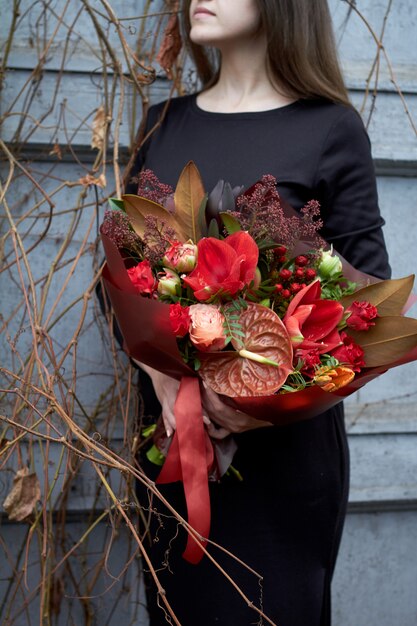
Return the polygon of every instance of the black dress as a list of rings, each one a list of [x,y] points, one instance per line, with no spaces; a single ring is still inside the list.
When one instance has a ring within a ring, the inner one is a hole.
[[[330,584],[341,536],[348,495],[348,450],[341,404],[330,411],[315,418],[283,427],[273,427],[236,435],[238,447],[233,463],[243,476],[242,483],[229,476],[211,485],[212,524],[210,538],[237,556],[261,576],[262,580],[216,548],[209,549],[250,600],[280,626],[328,626],[330,622]],[[140,152],[132,174],[144,167],[153,170],[161,181],[174,186],[182,169],[189,160],[196,162],[208,191],[222,178],[234,185],[250,186],[268,172],[277,178],[279,191],[297,210],[312,198],[320,201],[324,223],[323,236],[357,268],[382,278],[389,277],[389,267],[381,228],[383,221],[379,213],[374,173],[368,138],[359,115],[348,107],[323,101],[299,101],[273,111],[225,114],[205,112],[197,106],[195,95],[172,100],[162,124]],[[152,523],[154,542],[146,544],[170,603],[183,626],[246,626],[264,623],[206,557],[198,566],[187,564],[181,556],[187,538],[158,502],[152,500]],[[148,587],[148,604],[151,626],[167,624],[151,581]],[[146,414],[157,414],[159,410],[149,379],[140,374]],[[167,499],[185,515],[182,485],[175,484],[160,487]],[[147,127],[152,128],[162,112],[163,105],[157,105],[149,110]],[[158,475],[158,469],[144,459],[143,466],[153,479]],[[145,508],[149,506],[148,494],[138,489],[140,500]],[[132,182],[126,191],[135,193],[136,187]]]

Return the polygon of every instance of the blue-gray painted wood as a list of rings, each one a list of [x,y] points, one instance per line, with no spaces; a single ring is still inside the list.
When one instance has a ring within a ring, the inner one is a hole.
[[[417,558],[417,452],[416,365],[408,365],[385,374],[348,401],[346,409],[352,464],[350,506],[334,583],[334,626],[414,626],[417,622]],[[21,136],[30,138],[23,152],[36,162],[37,177],[50,170],[55,176],[74,182],[89,170],[95,153],[90,150],[91,124],[95,109],[105,101],[99,77],[102,60],[91,29],[91,20],[84,10],[77,19],[64,64],[60,88],[53,102],[54,88],[62,62],[62,53],[68,25],[75,21],[82,3],[70,1],[64,22],[46,59],[44,71],[31,86],[35,98],[30,113],[41,117],[54,104],[38,129],[27,119]],[[380,206],[386,221],[386,237],[395,277],[417,271],[415,252],[417,179],[417,142],[398,96],[385,60],[381,56],[378,99],[369,127],[377,169]],[[417,4],[412,0],[394,1],[383,41],[408,107],[417,121]],[[349,5],[341,0],[330,0],[343,67],[355,104],[360,107],[364,98],[363,86],[372,67],[376,45],[354,12],[344,25]],[[95,303],[91,302],[85,332],[79,345],[77,393],[87,410],[95,405],[98,395],[112,384],[112,372],[107,339]],[[37,55],[33,42],[42,31],[42,20],[36,21],[45,4],[22,0],[19,30],[10,54],[4,90],[1,96],[1,111],[5,113],[32,71]],[[95,623],[146,625],[138,561],[134,561],[123,584],[122,596],[114,609],[122,584],[118,583],[93,601]],[[58,215],[63,208],[74,205],[74,190],[65,188],[54,198],[56,215],[46,238],[30,258],[36,278],[45,274],[69,226],[69,215]],[[76,541],[82,534],[86,517],[92,508],[96,485],[92,468],[85,462],[69,497],[67,535]],[[65,303],[82,294],[92,278],[92,251],[87,251],[67,292]],[[388,0],[357,0],[357,5],[379,35]],[[117,576],[130,551],[127,532],[122,527],[110,558],[110,573]],[[17,554],[27,527],[2,519],[1,535],[12,553]],[[65,151],[66,137],[63,125],[54,130],[63,106],[66,112],[66,127],[86,167],[71,163]],[[23,179],[17,179],[9,201],[17,216],[34,203],[20,200],[30,188]],[[50,334],[58,344],[64,345],[78,322],[79,308],[75,308],[70,322],[58,323]],[[66,260],[75,254],[95,209],[93,205],[84,209]],[[65,599],[60,624],[85,624],[77,602]],[[113,0],[111,4],[116,14],[123,17],[140,15],[143,3],[132,0]],[[112,530],[103,523],[91,539],[91,548],[101,554]],[[169,86],[158,69],[158,79],[150,91],[151,103],[165,98]],[[10,5],[0,4],[0,44],[4,41],[11,18]],[[125,114],[121,131],[122,156],[126,154],[135,129],[129,127],[129,116]],[[2,138],[12,140],[20,118],[8,116],[2,130]],[[37,584],[36,547],[30,554],[29,585]],[[139,23],[136,19],[124,30],[128,43],[134,47]],[[12,363],[8,339],[0,336],[0,352],[7,365]],[[64,150],[64,161],[58,162],[48,152],[56,140]],[[17,294],[2,303],[2,314],[7,316],[21,297]],[[23,353],[30,342],[28,326],[16,340]],[[7,565],[1,567],[0,598],[11,574]],[[101,593],[113,580],[103,573],[93,593]],[[113,433],[112,447],[119,447],[124,427],[121,422]],[[69,266],[55,273],[54,292],[63,283]],[[35,241],[47,219],[37,222],[26,242]],[[11,472],[2,475],[0,501],[10,486]],[[0,293],[12,291],[7,275],[0,276]],[[98,512],[110,504],[103,491],[96,503]],[[151,41],[152,24],[148,23],[143,40],[144,47]],[[32,622],[37,624],[37,598],[29,610]],[[107,34],[121,56],[116,34],[111,27]],[[104,435],[102,415],[97,416],[95,431]],[[25,626],[31,622],[25,613],[13,625]],[[57,464],[60,449],[51,447],[51,461]],[[57,20],[50,10],[48,16],[50,34]],[[110,169],[107,174],[107,193],[114,187]],[[366,122],[372,101],[369,95],[363,114]],[[63,7],[63,0],[52,4],[57,15]],[[36,453],[35,465],[40,471],[43,459]],[[64,476],[60,474],[56,490],[56,498]],[[54,181],[45,183],[48,190],[56,187]],[[93,243],[96,233],[93,228],[88,242]],[[117,475],[111,476],[112,484],[117,487]],[[110,136],[110,150],[114,133],[114,120]],[[50,465],[51,478],[58,466]],[[131,100],[131,89],[127,87],[126,98]],[[417,317],[416,305],[409,313]],[[86,122],[79,127],[79,118],[85,118]],[[81,411],[75,415],[83,423]],[[162,3],[154,1],[155,11]],[[100,2],[90,3],[100,9]],[[65,591],[72,596],[70,585]]]

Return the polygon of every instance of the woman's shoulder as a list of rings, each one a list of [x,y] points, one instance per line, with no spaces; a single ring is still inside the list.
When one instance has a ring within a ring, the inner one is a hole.
[[[321,126],[330,130],[338,126],[350,131],[355,129],[360,130],[364,130],[364,125],[361,117],[358,111],[351,105],[325,100],[303,100],[301,109],[310,123],[315,121],[320,122]]]
[[[363,155],[368,158],[370,147],[370,140],[363,121],[358,111],[352,106],[326,101],[303,101],[304,118],[300,124],[300,132],[308,137],[313,137],[313,142],[316,148],[322,156],[326,154],[333,155],[339,152],[345,154],[350,151],[352,154]]]

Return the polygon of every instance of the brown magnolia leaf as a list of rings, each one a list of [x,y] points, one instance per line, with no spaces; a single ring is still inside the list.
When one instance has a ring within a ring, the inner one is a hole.
[[[259,304],[250,303],[247,308],[240,314],[239,320],[244,337],[241,338],[242,344],[238,345],[236,341],[232,341],[236,351],[227,351],[216,353],[206,353],[201,356],[201,365],[199,373],[204,382],[217,393],[233,397],[263,396],[275,393],[284,383],[289,373],[293,371],[292,360],[292,344],[285,327],[281,320],[275,312]],[[263,364],[239,354],[243,344],[243,349],[251,353],[279,363],[279,367],[269,364]]]
[[[172,74],[171,70],[178,56],[182,46],[182,41],[179,24],[178,16],[176,13],[171,16],[164,32],[160,48],[157,55],[156,60],[166,73],[168,78],[172,80]]]
[[[410,276],[398,279],[384,280],[360,289],[353,294],[343,297],[341,303],[345,308],[351,305],[355,301],[367,301],[378,308],[378,315],[385,316],[400,315],[407,301],[414,283],[414,274]]]
[[[176,221],[180,224],[181,230],[185,235],[186,240],[190,239],[194,242],[200,241],[202,235],[199,223],[199,212],[202,201],[205,195],[205,191],[199,171],[194,163],[191,160],[182,171],[177,184],[174,196],[175,210],[175,215]]]
[[[179,241],[183,242],[187,239],[182,231],[181,227],[177,221],[175,216],[164,207],[148,199],[132,194],[125,194],[121,196],[124,203],[124,208],[130,219],[133,228],[138,235],[142,238],[146,228],[145,220],[145,216],[150,215],[155,217],[160,222],[164,221],[166,225],[172,227],[176,232]]]
[[[36,502],[40,500],[41,496],[40,485],[36,473],[29,473],[29,468],[25,467],[16,472],[13,482],[13,486],[3,503],[4,508],[6,511],[10,520],[19,521],[23,521],[33,513],[35,509]]]
[[[361,346],[365,352],[364,356],[366,367],[376,367],[390,364],[403,357],[411,350],[417,346],[417,319],[410,318],[399,316],[385,316],[378,319],[376,324],[367,331],[357,332],[349,330],[349,334],[357,344]]]
[[[103,149],[105,137],[107,131],[107,127],[112,117],[106,115],[105,110],[102,104],[97,110],[93,120],[92,128],[93,130],[92,135],[91,148],[101,150]]]

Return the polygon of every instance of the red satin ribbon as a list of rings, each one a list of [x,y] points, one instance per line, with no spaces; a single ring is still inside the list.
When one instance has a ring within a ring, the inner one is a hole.
[[[194,377],[182,377],[174,408],[174,412],[176,420],[176,430],[165,462],[156,482],[162,484],[174,482],[179,480],[183,481],[189,523],[198,534],[205,538],[209,537],[210,523],[210,501],[208,483],[208,469],[212,465],[214,456],[213,448],[204,426],[201,403],[199,380]],[[204,552],[190,534],[182,557],[191,563],[196,564],[202,559]],[[206,546],[206,540],[201,543]]]

